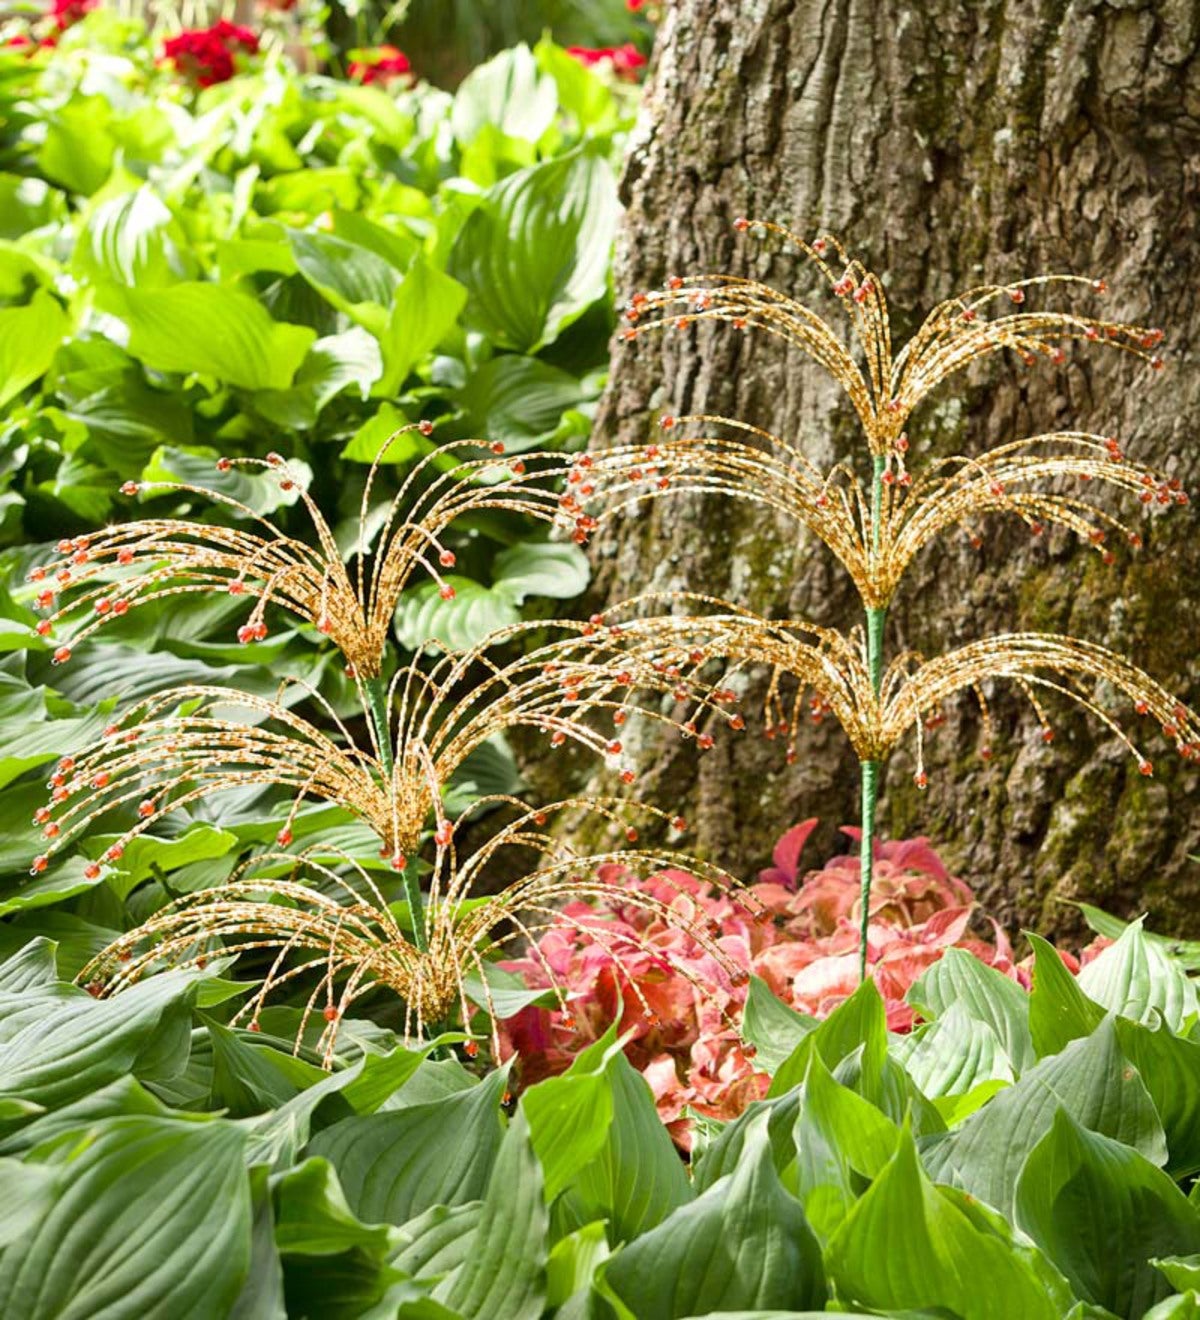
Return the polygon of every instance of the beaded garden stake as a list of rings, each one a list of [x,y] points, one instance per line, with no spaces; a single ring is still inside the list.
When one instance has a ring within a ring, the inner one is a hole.
[[[911,729],[916,735],[916,785],[926,788],[921,732],[940,723],[940,703],[960,689],[973,689],[983,711],[985,760],[991,757],[991,722],[983,684],[998,677],[1014,680],[1032,703],[1048,743],[1054,732],[1034,689],[1067,695],[1095,716],[1128,748],[1143,776],[1154,771],[1110,708],[1113,689],[1140,715],[1152,715],[1185,758],[1200,756],[1200,724],[1195,714],[1125,658],[1073,637],[1033,633],[994,636],[928,661],[909,651],[884,664],[886,613],[909,563],[936,536],[958,526],[980,548],[979,520],[992,513],[1016,515],[1036,537],[1054,524],[1077,534],[1110,564],[1115,561],[1109,538],[1140,548],[1142,531],[1095,504],[1093,492],[1104,486],[1136,499],[1148,516],[1189,502],[1179,480],[1126,456],[1118,439],[1079,431],[1052,432],[1000,443],[978,456],[932,459],[914,470],[906,428],[910,415],[949,376],[985,356],[1007,348],[1032,367],[1041,357],[1061,367],[1073,342],[1117,349],[1161,370],[1160,330],[1029,304],[1044,295],[1104,294],[1105,281],[1058,274],[977,287],[937,305],[907,343],[894,353],[883,283],[829,235],[807,242],[778,225],[738,219],[734,228],[760,238],[774,233],[796,247],[849,322],[850,346],[825,315],[762,282],[725,274],[670,279],[664,291],[637,294],[628,305],[625,339],[710,321],[775,335],[825,368],[848,397],[862,429],[870,475],[865,481],[851,456],[824,473],[796,446],[749,422],[709,415],[660,417],[661,440],[582,455],[568,481],[577,508],[630,509],[643,499],[684,491],[744,497],[808,529],[823,541],[853,579],[865,612],[864,626],[847,636],[800,621],[768,621],[728,603],[676,592],[675,599],[709,612],[693,620],[711,654],[771,669],[766,714],[767,735],[787,738],[790,760],[806,690],[815,720],[832,712],[848,733],[861,765],[861,973],[865,978],[879,772],[899,739]],[[789,712],[780,683],[785,676],[799,681]]]
[[[274,949],[277,956],[245,1014],[254,1029],[264,997],[302,972],[320,973],[303,1021],[324,997],[323,1059],[330,1064],[338,1023],[354,1000],[380,985],[404,999],[407,1032],[438,1024],[457,1001],[467,1013],[468,977],[495,1019],[483,961],[488,952],[561,919],[557,906],[573,898],[611,897],[619,885],[596,872],[610,863],[645,870],[675,865],[679,859],[635,849],[587,856],[542,829],[551,811],[590,811],[637,844],[630,814],[647,813],[680,834],[685,823],[657,809],[595,795],[536,809],[509,795],[480,798],[455,821],[447,813],[443,792],[470,753],[519,726],[542,733],[553,749],[571,742],[602,757],[623,785],[635,781],[617,731],[637,714],[693,737],[699,718],[737,719],[722,710],[735,694],[700,677],[710,654],[696,648],[684,619],[554,620],[500,629],[474,647],[430,656],[425,648],[385,677],[392,619],[402,590],[422,571],[451,599],[454,555],[440,538],[451,521],[465,513],[498,509],[532,515],[584,541],[600,520],[564,508],[549,480],[563,473],[561,456],[535,453],[501,464],[502,446],[454,441],[416,463],[372,538],[370,496],[379,461],[370,469],[364,491],[354,574],[297,470],[281,457],[217,461],[219,476],[254,465],[303,502],[317,534],[315,546],[287,535],[233,491],[180,483],[125,484],[128,496],[180,492],[209,498],[236,514],[244,525],[229,527],[172,518],[145,518],[59,543],[59,560],[32,570],[45,616],[37,631],[68,630],[52,659],[58,665],[100,627],[153,600],[214,591],[250,599],[250,615],[236,633],[243,644],[263,640],[272,604],[313,626],[343,652],[366,719],[366,747],[315,688],[295,679],[282,682],[277,699],[211,686],[189,684],[157,693],[128,708],[93,745],[59,761],[49,780],[49,800],[34,815],[47,843],[32,874],[111,813],[128,812],[134,821],[84,873],[95,880],[163,816],[232,789],[283,787],[294,793],[270,853],[250,859],[228,882],[173,903],[100,954],[79,976],[95,995],[111,994],[158,968],[204,966],[232,938],[240,949]],[[375,832],[383,861],[400,874],[409,920],[402,929],[377,882],[355,860],[334,850],[287,852],[305,799],[335,804]],[[623,900],[644,905],[693,935],[734,983],[746,976],[721,950],[685,893],[672,906],[621,890]],[[455,846],[461,820],[484,806],[505,804],[519,818],[464,860]],[[478,880],[503,846],[532,851],[542,861],[496,895],[477,897]],[[421,891],[418,855],[428,827],[435,847],[428,893]],[[623,937],[589,925],[588,932],[620,967]],[[328,733],[290,707],[289,694],[317,706],[331,728]],[[667,696],[688,704],[690,717],[676,720],[658,708]],[[697,861],[692,866],[723,891],[732,880]],[[520,653],[506,662],[488,654],[505,643]]]

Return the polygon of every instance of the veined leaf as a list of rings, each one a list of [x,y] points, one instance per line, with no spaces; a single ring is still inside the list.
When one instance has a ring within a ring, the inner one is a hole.
[[[5,406],[29,385],[39,379],[47,371],[59,345],[69,329],[69,318],[56,298],[46,290],[39,290],[27,306],[0,308],[0,409]]]
[[[804,1037],[817,1026],[817,1020],[797,1012],[777,998],[759,977],[751,975],[741,1029],[742,1037],[757,1047],[756,1064],[772,1075],[796,1048]]]
[[[1030,995],[1029,1022],[1033,1045],[1039,1057],[1059,1052],[1071,1041],[1089,1034],[1104,1017],[1104,1010],[1085,995],[1052,946],[1036,934],[1026,933],[1035,953],[1032,990]]]
[[[1015,1204],[1016,1223],[1036,1241],[1070,1280],[1078,1295],[1119,1315],[1139,1316],[1171,1291],[1171,1284],[1151,1264],[1152,1255],[1185,1255],[1200,1251],[1200,1215],[1169,1177],[1130,1147],[1081,1127],[1065,1110],[1059,1109],[1048,1132],[1029,1153],[1017,1186]]]
[[[449,272],[465,285],[469,297],[464,314],[468,324],[491,337],[498,346],[530,354],[553,340],[605,292],[609,248],[614,234],[617,210],[614,180],[606,158],[586,146],[558,158],[512,174],[495,186],[465,222],[452,255]]]
[[[1080,970],[1077,980],[1078,986],[1092,1001],[1121,1016],[1145,1023],[1161,1019],[1172,1032],[1178,1032],[1186,1019],[1197,1014],[1197,998],[1195,989],[1180,966],[1170,958],[1161,945],[1147,939],[1139,919],[1127,927],[1116,941]]]
[[[59,1196],[34,1228],[9,1244],[0,1257],[0,1313],[15,1320],[142,1320],[152,1315],[199,1318],[226,1314],[241,1287],[250,1260],[250,1196],[242,1158],[242,1135],[232,1124],[190,1122],[156,1117],[131,1117],[108,1120],[38,1148],[30,1158],[57,1172]]]
[[[101,300],[105,308],[129,325],[128,351],[154,370],[209,375],[227,383],[251,390],[288,388],[317,334],[306,327],[274,321],[259,301],[243,291],[207,282],[184,282],[160,289],[123,288],[112,285],[102,291]]]
[[[767,1134],[767,1115],[759,1115],[746,1135],[743,1155],[734,1173],[714,1184],[695,1201],[674,1211],[667,1219],[620,1250],[603,1267],[604,1291],[614,1293],[625,1307],[625,1315],[641,1320],[678,1320],[707,1306],[719,1309],[821,1306],[827,1295],[820,1247],[797,1200],[780,1185]]]
[[[949,1313],[966,1320],[1060,1320],[1067,1289],[1056,1298],[1047,1290],[1045,1274],[979,1217],[971,1218],[951,1197],[933,1185],[922,1170],[910,1132],[902,1132],[896,1154],[851,1211],[828,1245],[826,1258],[839,1296],[874,1310],[889,1312],[924,1309]],[[903,1225],[903,1251],[894,1250],[895,1233]]]

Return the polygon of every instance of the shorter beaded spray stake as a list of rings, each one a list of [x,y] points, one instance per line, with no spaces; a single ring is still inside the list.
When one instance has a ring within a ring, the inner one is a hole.
[[[61,760],[49,780],[50,799],[34,816],[49,844],[30,869],[44,872],[54,854],[113,812],[135,808],[136,820],[84,873],[94,880],[119,861],[129,843],[169,813],[230,789],[280,786],[295,791],[275,844],[288,849],[305,798],[336,804],[378,835],[381,856],[400,876],[409,920],[402,929],[376,880],[349,857],[336,870],[311,852],[253,857],[225,884],[178,901],[114,943],[79,975],[94,994],[112,993],[154,969],[202,965],[224,950],[277,949],[276,959],[247,1011],[252,1028],[265,996],[307,970],[322,973],[304,1016],[325,996],[323,1054],[331,1062],[338,1023],[351,1003],[378,984],[404,999],[407,1033],[441,1022],[457,1001],[467,1015],[466,976],[479,972],[484,1009],[494,1008],[482,971],[485,954],[561,918],[557,906],[573,898],[610,897],[614,886],[596,871],[614,861],[638,874],[678,863],[678,857],[626,850],[585,856],[541,830],[550,810],[589,810],[636,842],[639,831],[622,817],[637,810],[684,829],[683,821],[654,809],[592,796],[535,811],[513,797],[487,798],[474,805],[505,803],[521,815],[467,860],[460,860],[442,792],[468,755],[518,726],[543,732],[554,749],[570,742],[602,756],[626,786],[635,780],[619,739],[597,727],[598,716],[620,728],[636,713],[691,737],[706,713],[738,724],[721,708],[734,694],[700,678],[709,654],[696,651],[690,621],[673,618],[542,621],[501,629],[470,650],[418,655],[384,679],[390,625],[400,593],[418,569],[430,574],[447,600],[454,590],[439,573],[455,559],[438,537],[452,519],[469,512],[500,509],[530,514],[585,540],[597,520],[564,511],[554,491],[533,481],[561,475],[562,458],[536,453],[501,467],[494,458],[455,460],[454,450],[480,451],[479,442],[457,442],[419,462],[388,509],[369,573],[369,496],[379,460],[367,476],[353,579],[314,500],[299,491],[317,532],[316,548],[286,535],[242,501],[189,484],[134,488],[208,495],[258,527],[254,532],[175,519],[146,519],[60,544],[61,561],[31,575],[53,581],[38,603],[53,611],[39,631],[85,616],[73,644],[138,605],[183,593],[221,591],[253,598],[252,613],[237,635],[245,643],[266,636],[265,610],[274,604],[313,624],[344,653],[365,715],[370,745],[363,748],[321,694],[297,679],[283,683],[275,700],[211,686],[187,685],[156,693],[110,724],[98,744]],[[521,847],[543,861],[494,897],[474,897],[480,876],[502,846]],[[743,975],[681,905],[625,894],[699,939],[728,978]],[[284,704],[289,686],[322,712],[334,732],[326,732]],[[285,490],[299,489],[298,473],[275,454],[261,462]],[[430,828],[435,857],[428,893],[422,891],[418,853]],[[587,930],[619,965],[621,941],[590,923]],[[734,883],[711,865],[688,863],[722,890]],[[668,696],[686,705],[680,719],[659,709]],[[524,652],[498,663],[488,652],[501,645]],[[54,662],[71,658],[65,643]],[[318,956],[297,964],[300,950]]]
[[[1036,537],[1053,525],[1071,530],[1111,565],[1110,535],[1139,549],[1143,532],[1093,503],[1099,486],[1136,497],[1148,516],[1189,502],[1179,480],[1127,457],[1118,439],[1074,430],[1007,441],[977,456],[934,459],[913,473],[906,424],[913,411],[950,375],[988,355],[1008,348],[1030,367],[1041,358],[1062,367],[1072,342],[1118,349],[1160,371],[1162,330],[1100,319],[1068,310],[1028,306],[1037,294],[1104,294],[1106,282],[1059,274],[974,288],[935,307],[909,341],[893,355],[884,284],[829,235],[809,243],[777,225],[738,219],[733,227],[758,238],[774,233],[795,247],[849,321],[850,344],[808,304],[754,280],[723,274],[670,279],[664,291],[637,294],[627,307],[627,342],[657,331],[719,321],[740,332],[758,328],[791,344],[826,370],[848,396],[862,429],[871,474],[865,482],[849,459],[824,473],[795,445],[747,422],[711,415],[661,416],[662,437],[649,444],[613,448],[581,457],[567,481],[571,509],[608,516],[650,497],[689,491],[747,498],[809,530],[823,541],[852,578],[865,610],[865,627],[846,636],[802,621],[771,622],[722,602],[693,597],[717,613],[696,631],[713,650],[743,664],[763,663],[772,670],[767,703],[767,734],[785,739],[791,758],[805,689],[809,689],[814,719],[830,713],[843,724],[861,764],[861,969],[866,974],[876,803],[881,768],[900,737],[911,728],[917,737],[916,785],[927,787],[920,734],[940,721],[939,704],[962,688],[973,690],[983,711],[985,760],[991,757],[991,722],[983,684],[995,678],[1012,678],[1030,699],[1048,743],[1054,734],[1035,688],[1068,696],[1102,721],[1130,751],[1141,774],[1152,774],[1152,763],[1121,728],[1111,697],[1123,694],[1138,714],[1153,715],[1184,758],[1200,755],[1198,716],[1120,655],[1073,637],[1028,633],[995,636],[928,661],[909,651],[884,664],[885,615],[907,567],[919,550],[949,528],[961,527],[975,549],[981,547],[980,520],[991,513],[1016,514]],[[799,681],[788,713],[779,683],[785,674]]]

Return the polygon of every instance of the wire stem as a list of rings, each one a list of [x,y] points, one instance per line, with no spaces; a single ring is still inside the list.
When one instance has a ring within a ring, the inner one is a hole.
[[[866,980],[875,832],[875,815],[881,765],[879,761],[862,761],[860,765],[861,788],[860,903],[860,980]],[[886,608],[866,608],[866,631],[868,671],[876,701],[880,696],[883,668],[883,638]],[[886,458],[875,455],[872,491],[872,550],[877,553],[880,545],[883,492],[883,477],[886,467]]]

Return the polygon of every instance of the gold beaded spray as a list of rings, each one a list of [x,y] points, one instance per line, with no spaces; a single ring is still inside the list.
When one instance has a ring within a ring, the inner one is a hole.
[[[688,620],[631,618],[513,625],[465,651],[417,655],[386,681],[383,674],[391,621],[400,592],[419,568],[431,574],[448,600],[454,591],[438,572],[454,563],[439,535],[453,518],[483,509],[528,513],[585,540],[597,521],[563,509],[553,490],[532,480],[562,475],[561,457],[533,454],[506,465],[453,453],[479,443],[446,445],[416,465],[389,506],[370,569],[369,497],[379,460],[371,469],[362,503],[356,575],[348,574],[333,534],[307,492],[299,491],[316,531],[316,547],[291,537],[234,497],[179,483],[154,488],[210,496],[258,529],[149,518],[60,544],[61,561],[31,575],[52,582],[38,603],[53,611],[39,632],[88,612],[74,643],[136,606],[187,592],[223,591],[255,601],[240,640],[262,639],[267,605],[277,605],[313,624],[344,652],[365,716],[370,745],[364,747],[320,693],[296,679],[282,684],[276,700],[211,686],[185,685],[147,697],[107,727],[97,745],[59,761],[49,780],[50,800],[34,814],[49,845],[31,869],[44,872],[54,854],[114,812],[136,810],[136,820],[84,873],[95,880],[162,817],[232,788],[286,787],[295,795],[274,843],[281,850],[292,845],[297,813],[306,798],[336,804],[374,830],[383,859],[401,875],[408,922],[402,925],[375,879],[356,860],[308,851],[252,857],[226,884],[181,899],[119,939],[79,975],[93,993],[106,995],[163,966],[202,966],[231,941],[231,951],[275,950],[275,959],[246,1011],[253,1028],[265,996],[306,972],[318,974],[303,1022],[324,997],[322,1054],[331,1063],[338,1023],[358,996],[383,985],[405,1000],[406,1033],[440,1023],[456,1002],[468,1013],[468,978],[480,975],[472,992],[495,1017],[482,962],[487,954],[563,919],[586,931],[620,967],[635,936],[558,912],[567,900],[621,896],[693,935],[725,979],[745,979],[705,927],[703,915],[683,890],[672,903],[623,887],[620,877],[677,865],[680,859],[633,849],[582,857],[567,841],[542,832],[550,811],[590,811],[637,843],[631,812],[649,813],[682,833],[685,822],[655,809],[591,796],[536,810],[507,795],[479,799],[454,822],[446,813],[443,790],[472,751],[517,727],[539,731],[554,748],[572,742],[602,756],[626,786],[634,781],[618,731],[636,713],[712,745],[696,723],[735,699],[732,691],[705,683]],[[459,857],[455,834],[464,815],[500,803],[519,817],[466,859]],[[474,892],[501,847],[516,847],[543,860],[497,895],[480,898]],[[431,825],[435,852],[428,893],[422,892],[418,852]],[[275,454],[263,463],[286,491],[299,487],[298,473]],[[323,713],[329,733],[289,707],[289,686]],[[698,860],[691,869],[724,891],[733,881]],[[501,645],[524,653],[498,662],[489,653]],[[64,643],[54,661],[70,660]],[[655,954],[675,968],[668,950]]]
[[[222,886],[185,896],[120,938],[84,967],[77,978],[96,996],[114,994],[157,970],[200,967],[231,951],[272,950],[275,955],[257,990],[233,1020],[257,1031],[259,1014],[271,993],[303,976],[315,979],[295,1038],[298,1049],[311,1017],[319,1011],[325,1022],[317,1047],[327,1067],[333,1062],[338,1025],[356,1001],[381,986],[404,1001],[404,1038],[420,1037],[442,1025],[456,1006],[468,1030],[474,1002],[491,1018],[493,1047],[498,1048],[495,1008],[485,960],[520,940],[541,963],[562,1012],[571,1013],[565,989],[537,943],[537,936],[551,926],[567,925],[599,946],[620,970],[629,954],[644,950],[635,931],[571,912],[571,900],[606,899],[641,908],[689,935],[712,960],[712,975],[729,986],[745,984],[746,974],[717,943],[703,910],[688,891],[672,884],[668,869],[679,860],[669,854],[634,848],[580,856],[566,838],[545,831],[551,812],[587,810],[618,824],[637,814],[667,819],[663,812],[628,801],[588,797],[533,810],[511,798],[501,799],[522,813],[465,860],[451,849],[439,850],[431,880],[423,944],[395,914],[369,872],[347,857],[338,869],[308,856],[269,854],[250,860]],[[506,848],[541,856],[541,864],[495,896],[474,897],[479,881]],[[689,978],[699,995],[711,990],[666,949],[653,949],[664,968]],[[656,874],[671,900],[625,885],[629,876]],[[723,891],[735,882],[711,865],[689,861],[696,874]],[[634,977],[628,977],[629,988],[652,1023],[656,1020]],[[637,842],[637,828],[625,825],[627,840]],[[468,1039],[464,1052],[474,1056],[478,1044]],[[271,873],[286,866],[284,878]]]
[[[812,531],[850,574],[865,609],[865,627],[845,635],[804,622],[770,622],[726,603],[697,597],[712,613],[696,635],[737,662],[771,667],[766,732],[793,742],[806,687],[816,719],[829,712],[841,721],[862,763],[861,958],[865,976],[879,768],[906,730],[917,731],[917,786],[926,786],[921,730],[939,722],[939,703],[963,688],[973,689],[984,713],[984,757],[990,757],[990,722],[984,684],[995,678],[1013,679],[1031,700],[1048,742],[1054,734],[1034,689],[1067,695],[1101,720],[1130,750],[1142,774],[1152,774],[1152,763],[1122,728],[1112,700],[1123,695],[1139,714],[1153,715],[1184,757],[1200,755],[1200,725],[1195,714],[1122,656],[1073,637],[1028,633],[997,636],[930,660],[909,652],[884,665],[883,633],[887,609],[913,556],[940,534],[957,526],[979,547],[981,519],[992,513],[1013,513],[1037,536],[1054,524],[1076,533],[1109,563],[1115,560],[1109,537],[1141,547],[1142,531],[1094,503],[1101,486],[1135,497],[1149,514],[1189,502],[1179,480],[1126,456],[1117,438],[1076,431],[1045,433],[996,445],[980,456],[933,459],[913,472],[906,423],[913,412],[947,377],[992,353],[1010,349],[1029,367],[1042,357],[1061,367],[1073,342],[1116,348],[1160,369],[1161,330],[1028,304],[1040,294],[1107,291],[1103,281],[1056,274],[972,289],[937,305],[909,341],[894,354],[883,282],[827,235],[808,243],[779,225],[738,219],[737,231],[778,235],[798,249],[849,320],[850,342],[810,305],[754,280],[723,274],[670,279],[664,291],[635,295],[626,311],[628,341],[654,331],[714,322],[775,335],[822,366],[846,393],[860,423],[871,465],[870,480],[863,480],[851,456],[824,473],[795,445],[748,422],[706,414],[661,418],[662,437],[653,443],[602,450],[578,459],[565,496],[584,512],[594,505],[608,514],[672,492],[714,493],[752,500]],[[784,674],[800,681],[800,691],[785,711],[780,684]]]

